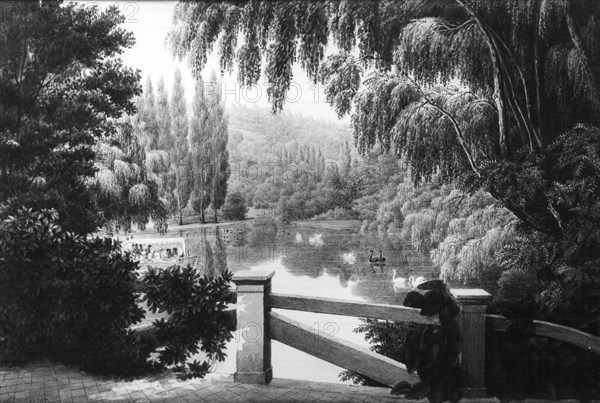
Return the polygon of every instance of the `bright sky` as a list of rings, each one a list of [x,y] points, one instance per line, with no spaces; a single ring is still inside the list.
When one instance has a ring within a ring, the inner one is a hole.
[[[174,60],[165,43],[165,39],[172,26],[172,20],[173,12],[176,1],[78,1],[88,7],[96,3],[102,10],[111,5],[117,5],[126,17],[124,28],[133,32],[136,39],[136,45],[121,56],[127,65],[141,70],[142,84],[150,74],[155,88],[159,77],[163,76],[167,89],[171,89],[175,67],[180,67],[186,89],[186,101],[190,103],[193,96],[194,83],[186,60],[180,62]],[[324,100],[322,88],[314,85],[310,82],[299,66],[294,66],[294,74],[293,81],[284,110],[296,114],[329,120],[338,121],[337,117],[330,107]],[[224,87],[221,91],[227,104],[236,102],[250,106],[270,107],[266,94],[266,84],[260,85],[254,89],[242,89],[236,82],[237,73],[235,70],[231,76],[227,74],[222,78]],[[203,78],[207,81],[213,69],[219,73],[216,45],[215,50],[209,59],[207,66],[203,72]]]

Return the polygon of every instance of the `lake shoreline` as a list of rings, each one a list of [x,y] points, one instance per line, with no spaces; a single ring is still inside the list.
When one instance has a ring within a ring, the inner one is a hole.
[[[325,220],[316,220],[309,219],[305,220],[293,221],[289,224],[296,225],[302,227],[320,228],[329,229],[346,229],[353,230],[360,229],[362,225],[362,220],[337,220],[333,219]]]

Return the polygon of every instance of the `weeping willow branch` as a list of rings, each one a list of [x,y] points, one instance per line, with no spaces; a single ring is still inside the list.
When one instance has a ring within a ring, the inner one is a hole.
[[[452,33],[456,31],[458,31],[465,27],[470,25],[476,21],[472,18],[468,20],[459,25],[455,26],[450,26],[446,24],[439,24],[444,28],[439,31],[447,33],[449,32]]]
[[[418,90],[421,94],[427,105],[429,105],[435,109],[448,119],[451,123],[457,135],[458,142],[463,150],[473,172],[479,177],[481,177],[481,175],[475,164],[474,159],[470,151],[467,146],[461,129],[458,123],[454,117],[444,109],[435,104],[427,95],[423,90],[419,84],[414,80],[409,77],[406,77]]]
[[[580,55],[584,68],[590,79],[592,88],[596,96],[600,96],[596,74],[594,74],[585,44],[577,27],[572,14],[571,3],[569,0],[564,0],[565,4],[565,17],[569,33],[574,46]]]

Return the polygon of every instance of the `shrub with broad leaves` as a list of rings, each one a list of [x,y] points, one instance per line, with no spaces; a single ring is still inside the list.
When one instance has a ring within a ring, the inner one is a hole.
[[[235,302],[235,294],[228,288],[233,273],[226,270],[218,277],[200,276],[193,267],[182,268],[178,266],[173,266],[161,271],[152,268],[142,277],[141,281],[146,290],[145,299],[152,313],[161,312],[168,313],[168,318],[157,319],[154,323],[158,330],[156,337],[157,345],[162,347],[159,352],[158,361],[163,368],[172,366],[175,371],[180,373],[180,378],[202,377],[206,374],[215,360],[221,361],[225,359],[225,343],[231,339],[235,325],[227,311],[227,304]],[[208,360],[200,363],[195,360],[191,363],[186,362],[192,355],[204,351]]]
[[[134,289],[137,265],[129,255],[120,253],[120,247],[110,239],[90,239],[64,231],[57,223],[58,213],[52,210],[34,211],[30,209],[19,209],[16,215],[8,217],[0,225],[0,358],[7,363],[16,364],[42,359],[78,364],[84,369],[102,373],[134,374],[143,369],[149,351],[143,340],[138,340],[128,328],[144,318],[144,312],[137,304]]]

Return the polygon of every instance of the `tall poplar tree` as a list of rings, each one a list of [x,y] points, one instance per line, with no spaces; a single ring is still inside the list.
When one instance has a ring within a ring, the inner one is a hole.
[[[211,78],[212,87],[218,89],[207,95],[208,105],[208,115],[207,126],[210,131],[211,138],[210,143],[210,157],[209,162],[213,168],[213,173],[211,179],[211,203],[214,213],[214,222],[217,223],[217,210],[223,206],[227,193],[227,185],[230,174],[229,161],[229,156],[227,148],[228,138],[228,120],[225,114],[224,106],[221,101],[220,83],[217,78],[216,74],[213,70]]]
[[[192,206],[200,216],[201,223],[205,223],[205,218],[204,213],[210,202],[211,198],[210,185],[212,181],[213,168],[209,162],[211,137],[208,126],[209,115],[204,82],[201,77],[196,81],[193,105],[193,114],[191,119],[189,136],[190,140],[190,153],[191,165],[193,169],[193,179]]]
[[[157,123],[157,129],[158,135],[157,148],[169,152],[173,149],[174,143],[174,139],[171,135],[171,112],[168,92],[166,89],[163,77],[161,76],[158,81],[157,88],[155,114]]]
[[[159,129],[158,124],[154,90],[152,80],[150,76],[147,76],[145,81],[142,95],[138,100],[138,121],[141,126],[141,133],[147,151],[159,149],[158,143],[159,137]]]
[[[171,135],[173,146],[170,152],[172,162],[171,165],[175,178],[174,201],[176,204],[179,225],[183,225],[182,210],[189,197],[189,184],[187,178],[186,172],[188,153],[188,121],[183,83],[180,70],[176,68],[171,97]]]

